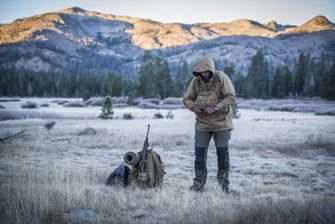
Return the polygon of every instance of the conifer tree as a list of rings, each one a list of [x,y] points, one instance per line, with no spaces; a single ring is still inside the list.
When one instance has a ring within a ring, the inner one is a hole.
[[[251,60],[251,64],[248,70],[247,81],[246,91],[247,97],[266,98],[268,97],[268,93],[267,89],[268,83],[268,67],[267,62],[262,52],[259,50]]]
[[[112,100],[110,96],[108,95],[107,95],[104,100],[100,115],[99,114],[98,118],[105,119],[113,119],[113,115],[114,113],[112,109]]]

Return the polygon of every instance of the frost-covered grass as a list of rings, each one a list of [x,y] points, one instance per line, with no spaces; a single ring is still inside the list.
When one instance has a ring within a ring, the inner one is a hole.
[[[300,112],[313,113],[316,115],[335,115],[335,101],[317,100],[297,100],[291,99],[273,100],[251,99],[238,99],[238,104],[240,108],[263,110],[279,111]]]
[[[310,113],[297,113],[274,111],[260,111],[240,109],[242,115],[240,119],[234,121],[235,126],[230,143],[231,167],[231,188],[240,191],[240,195],[227,195],[222,193],[216,182],[216,159],[214,143],[211,143],[208,155],[208,180],[205,193],[188,192],[188,187],[192,184],[193,172],[194,114],[184,109],[173,110],[174,119],[154,119],[153,115],[159,111],[165,116],[169,110],[140,109],[133,107],[114,109],[117,120],[81,119],[101,112],[98,107],[68,108],[49,102],[50,107],[35,109],[46,113],[53,112],[58,115],[77,116],[77,119],[57,119],[54,127],[49,131],[42,126],[50,119],[30,119],[0,121],[0,137],[26,129],[25,135],[14,139],[14,143],[0,143],[0,223],[81,223],[85,220],[76,220],[64,214],[74,209],[90,209],[98,214],[97,218],[87,222],[108,223],[292,223],[333,223],[335,219],[334,211],[335,207],[335,119],[329,116],[316,116]],[[145,190],[104,186],[109,173],[123,161],[124,154],[128,151],[139,151],[143,144],[147,123],[151,124],[149,142],[161,156],[165,166],[166,173],[163,186],[157,189]],[[77,135],[87,127],[96,129],[96,136]],[[130,120],[123,119],[123,113],[131,113],[134,119]],[[76,135],[71,141],[54,141]],[[16,109],[12,104],[11,111],[21,111],[20,106],[21,101]],[[38,105],[46,100],[37,98]]]

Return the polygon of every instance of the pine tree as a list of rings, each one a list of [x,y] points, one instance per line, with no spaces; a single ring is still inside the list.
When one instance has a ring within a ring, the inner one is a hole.
[[[275,70],[275,75],[273,77],[273,84],[272,93],[273,97],[280,98],[282,98],[284,93],[283,92],[283,78],[282,69],[279,67],[278,66]]]
[[[236,95],[241,97],[243,98],[247,98],[246,87],[246,77],[241,74],[243,73],[238,73],[236,76],[236,81],[234,82],[235,84],[235,89]]]
[[[89,90],[85,89],[87,90],[84,90],[81,94],[81,96],[83,100],[84,101],[88,100],[90,97],[91,96]]]
[[[283,96],[289,96],[293,95],[294,87],[294,83],[292,73],[288,66],[284,66],[283,69],[283,88],[283,92],[284,92]]]
[[[183,96],[189,83],[193,77],[191,73],[188,68],[188,65],[186,61],[184,61],[181,67],[180,65],[177,70],[174,82],[173,90],[173,94],[176,98],[177,97]]]
[[[154,58],[151,56],[149,51],[148,52],[147,50],[142,58],[140,67],[139,71],[139,75],[138,82],[139,80],[138,89],[138,95],[147,98],[155,97],[157,94],[157,87],[155,84],[155,77],[154,72],[156,68],[154,67],[155,65]]]
[[[299,56],[298,63],[296,66],[295,77],[295,89],[296,93],[298,96],[302,96],[303,94],[305,79],[306,75],[308,71],[308,66],[307,57],[305,56],[303,52],[301,52]]]
[[[156,86],[158,86],[158,93],[161,98],[165,98],[171,96],[172,94],[172,81],[170,76],[170,72],[167,61],[159,58],[156,58],[156,65],[158,69],[158,73],[155,74],[156,78],[155,80],[156,82]]]
[[[268,67],[267,62],[262,52],[259,50],[251,60],[251,64],[248,70],[247,80],[246,93],[247,97],[266,98],[268,97]]]
[[[335,62],[331,67],[326,73],[324,79],[324,87],[323,96],[328,99],[333,100],[335,100],[335,87],[334,89],[335,83]]]
[[[99,114],[98,118],[105,119],[113,119],[113,115],[114,113],[112,109],[112,100],[110,96],[108,95],[107,95],[104,100],[100,115]]]
[[[120,75],[114,75],[112,78],[111,88],[112,90],[112,96],[121,96],[123,91],[123,85],[122,76]]]

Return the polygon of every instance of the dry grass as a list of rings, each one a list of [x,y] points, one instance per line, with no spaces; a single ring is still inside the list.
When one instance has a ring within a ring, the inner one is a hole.
[[[210,145],[208,157],[208,165],[209,175],[205,193],[199,194],[187,191],[193,179],[193,125],[194,119],[187,110],[174,111],[175,119],[151,120],[152,116],[156,110],[144,111],[137,109],[131,112],[135,116],[134,120],[114,120],[110,121],[92,120],[75,120],[59,119],[53,129],[49,132],[42,126],[47,121],[38,119],[0,122],[0,134],[11,133],[23,129],[27,129],[25,136],[15,140],[15,144],[0,144],[0,223],[149,223],[335,223],[335,188],[334,154],[326,148],[333,149],[334,122],[327,117],[320,117],[310,122],[311,115],[289,114],[281,112],[254,112],[241,110],[242,117],[236,122],[231,142],[231,187],[240,192],[240,195],[226,195],[221,192],[216,181],[216,158],[214,146]],[[165,164],[166,174],[162,188],[145,190],[104,186],[105,180],[113,169],[122,162],[123,154],[129,150],[136,151],[142,147],[147,123],[151,123],[150,143],[161,156]],[[85,220],[67,216],[68,212],[76,208],[93,210],[98,218]],[[69,142],[65,141],[56,142],[52,141],[60,137],[78,135],[85,127],[92,127],[98,132],[93,136],[79,136]],[[278,116],[276,122],[268,118],[274,115]],[[116,109],[116,113],[124,114],[124,109]]]
[[[316,195],[299,194],[297,195],[287,190],[277,191],[273,189],[271,195],[267,195],[262,192],[258,192],[260,186],[256,186],[247,193],[237,196],[225,195],[212,185],[204,194],[189,193],[185,187],[188,183],[184,181],[172,184],[167,184],[160,189],[144,190],[129,188],[112,188],[104,185],[105,178],[108,173],[107,169],[68,169],[64,167],[45,170],[24,166],[19,166],[10,171],[14,175],[1,184],[1,223],[54,223],[77,222],[63,215],[74,208],[80,208],[94,210],[98,215],[97,219],[89,220],[93,222],[110,223],[129,223],[137,221],[148,223],[284,223],[331,223],[335,220],[334,207],[334,197],[320,197]],[[249,193],[258,193],[253,195]]]

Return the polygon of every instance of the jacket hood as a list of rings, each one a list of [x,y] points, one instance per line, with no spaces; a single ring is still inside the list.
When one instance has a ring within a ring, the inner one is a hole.
[[[215,74],[215,67],[214,62],[211,58],[205,57],[206,58],[201,58],[197,59],[197,60],[193,67],[192,74],[197,77],[199,72],[209,71],[213,73],[211,74]]]

